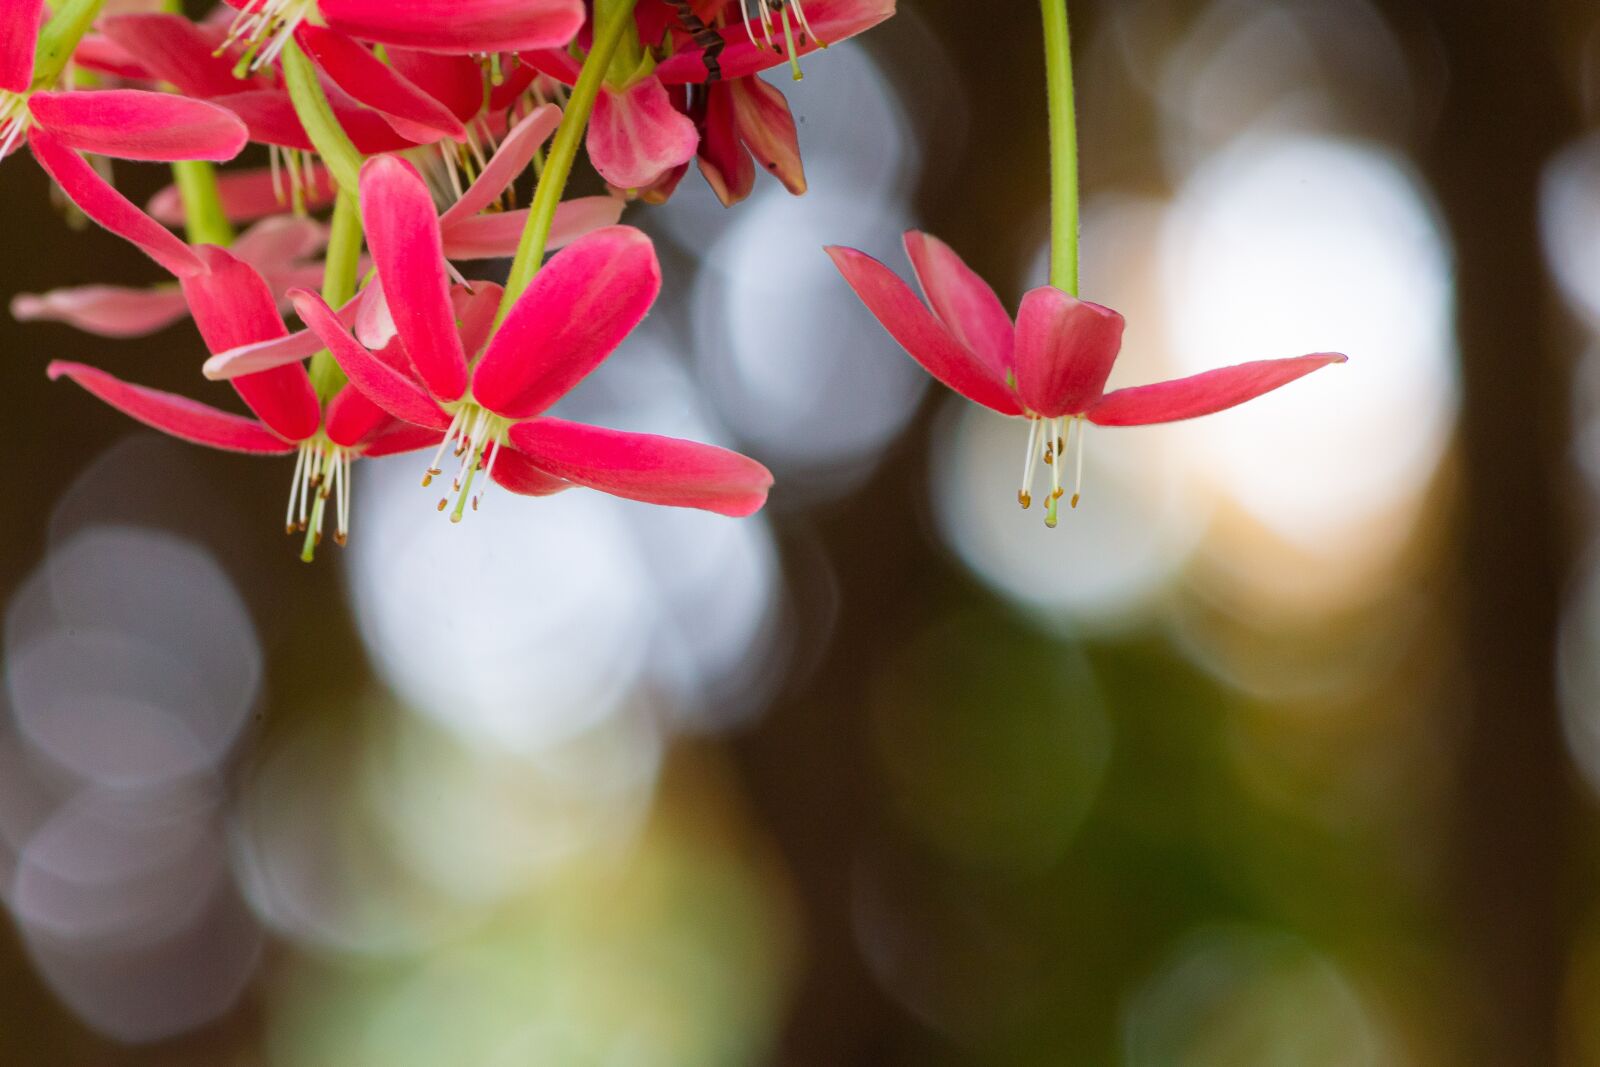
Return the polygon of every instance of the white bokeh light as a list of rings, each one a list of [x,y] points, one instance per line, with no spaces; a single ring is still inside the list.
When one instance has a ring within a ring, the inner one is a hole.
[[[1332,138],[1295,135],[1244,139],[1204,164],[1185,185],[1172,209],[1164,252],[1171,349],[1178,374],[1194,373],[1231,363],[1332,350],[1347,352],[1351,360],[1251,404],[1183,427],[1196,461],[1220,490],[1276,534],[1310,553],[1338,555],[1363,527],[1421,493],[1448,443],[1458,403],[1451,258],[1441,226],[1419,183],[1396,157],[1374,146]]]

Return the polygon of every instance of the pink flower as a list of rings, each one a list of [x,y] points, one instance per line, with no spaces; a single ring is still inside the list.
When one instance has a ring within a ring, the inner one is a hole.
[[[500,294],[490,285],[452,291],[447,278],[438,218],[420,176],[398,159],[380,157],[362,167],[361,200],[366,232],[404,357],[368,351],[317,295],[293,293],[296,310],[334,355],[354,386],[396,418],[444,435],[423,484],[443,473],[440,463],[447,448],[460,460],[452,483],[457,502],[450,518],[458,522],[470,497],[475,510],[482,496],[471,493],[478,472],[520,494],[545,495],[577,484],[641,501],[745,516],[763,506],[772,477],[762,465],[731,451],[693,442],[593,427],[547,417],[544,413],[616,348],[647,312],[660,289],[660,271],[651,242],[635,228],[613,226],[588,234],[557,254],[542,269],[496,330],[492,326]]]
[[[796,193],[805,190],[794,126],[782,94],[752,76],[788,61],[798,73],[798,57],[863,32],[895,14],[895,0],[803,0],[727,0],[701,19],[706,31],[698,34],[666,5],[640,6],[640,31],[661,36],[661,46],[672,54],[623,84],[606,83],[597,101],[586,138],[589,157],[605,181],[622,190],[655,190],[651,199],[665,199],[675,169],[687,164],[701,150],[703,172],[726,204],[743,198],[754,178],[744,147]],[[675,105],[667,87],[728,81],[735,88],[715,88],[708,99],[705,130]],[[524,57],[544,71],[569,85],[575,83],[579,63],[566,53],[541,52]],[[702,135],[717,139],[707,152]]]
[[[1029,421],[1029,443],[1018,500],[1028,508],[1036,461],[1041,456],[1053,470],[1047,522],[1054,526],[1055,504],[1062,495],[1060,468],[1073,424],[1078,424],[1078,468],[1080,480],[1084,425],[1129,426],[1178,421],[1218,412],[1270,392],[1324,366],[1346,361],[1344,354],[1328,353],[1240,364],[1166,382],[1105,392],[1105,385],[1120,349],[1124,320],[1118,313],[1046,285],[1025,294],[1014,324],[992,290],[949,247],[934,237],[913,230],[905,235],[905,247],[927,302],[923,303],[900,278],[880,262],[856,250],[830,246],[827,251],[852,288],[900,345],[935,378],[969,399],[1008,416],[1021,416]]]
[[[293,364],[237,378],[232,383],[255,417],[231,414],[182,396],[132,384],[85,364],[57,360],[47,367],[51,379],[68,378],[111,406],[164,433],[206,447],[258,455],[298,454],[286,518],[286,528],[308,530],[313,543],[320,541],[327,511],[333,512],[335,539],[343,545],[349,533],[351,463],[355,457],[385,455],[421,448],[438,440],[439,434],[397,422],[348,384],[332,397],[324,410],[302,365]],[[221,248],[204,246],[192,250],[205,269],[182,279],[182,292],[210,351],[217,352],[286,335],[287,331],[266,282],[250,265]]]
[[[99,336],[123,338],[148,335],[179,321],[189,315],[189,306],[180,288],[171,284],[146,288],[105,285],[90,285],[57,289],[43,294],[21,293],[11,300],[11,313],[18,321],[58,321]],[[289,288],[321,284],[322,264],[313,258],[326,240],[325,227],[309,219],[288,215],[268,216],[238,237],[229,250],[234,256],[259,271],[282,307]]]

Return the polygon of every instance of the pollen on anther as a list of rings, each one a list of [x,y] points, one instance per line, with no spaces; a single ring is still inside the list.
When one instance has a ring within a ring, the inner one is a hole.
[[[1070,501],[1070,507],[1074,509],[1078,507],[1080,499],[1080,494],[1074,493]]]
[[[1031,494],[1025,491],[1019,491],[1018,496],[1018,501],[1022,509],[1026,510],[1031,507],[1032,499]]]
[[[436,509],[437,511],[442,512],[448,507],[448,499],[442,498],[438,503]]]

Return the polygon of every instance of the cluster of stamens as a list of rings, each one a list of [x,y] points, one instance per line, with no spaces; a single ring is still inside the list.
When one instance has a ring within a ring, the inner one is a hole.
[[[289,206],[295,216],[306,216],[307,191],[315,180],[315,156],[312,152],[276,145],[268,145],[269,168],[274,196],[279,204]]]
[[[1082,479],[1085,423],[1081,417],[1068,416],[1053,418],[1031,417],[1027,449],[1018,500],[1023,509],[1031,508],[1032,501],[1031,490],[1039,459],[1051,470],[1051,490],[1046,504],[1045,521],[1047,527],[1054,529],[1059,521],[1058,505],[1065,492],[1062,486],[1062,468],[1066,461],[1066,452],[1072,437],[1072,425],[1078,424],[1075,480],[1070,506],[1075,509],[1079,503]]]
[[[755,47],[786,54],[795,81],[802,80],[803,76],[798,64],[797,45],[803,47],[810,40],[816,42],[819,47],[826,48],[827,44],[815,34],[805,16],[801,0],[740,0],[741,11],[750,41]],[[753,19],[750,8],[752,2],[756,5],[757,17]],[[781,36],[783,44],[781,50],[775,38],[775,32]],[[762,37],[757,38],[756,27],[759,23]]]
[[[450,509],[450,521],[457,524],[463,517],[469,498],[473,512],[479,510],[485,489],[490,485],[495,461],[499,454],[507,424],[505,420],[472,403],[465,403],[458,409],[421,482],[425,488],[444,473],[442,465],[447,449],[458,462],[449,493],[438,501],[437,510],[442,513]],[[483,472],[483,480],[476,495],[472,490],[480,468]],[[456,499],[451,509],[451,494]]]
[[[352,466],[353,455],[349,451],[320,437],[300,443],[285,520],[286,533],[304,532],[307,536],[302,558],[310,559],[315,547],[321,543],[330,498],[335,519],[334,541],[342,547],[348,539]]]
[[[235,69],[235,76],[244,76],[274,62],[292,37],[295,30],[315,6],[315,0],[252,0],[240,9],[230,26],[229,32],[215,54],[220,55],[240,41],[246,42],[246,48]]]
[[[19,140],[26,132],[30,124],[30,116],[26,94],[0,91],[0,159],[9,154]]]

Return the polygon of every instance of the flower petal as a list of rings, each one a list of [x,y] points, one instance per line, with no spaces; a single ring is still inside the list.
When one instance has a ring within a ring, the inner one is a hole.
[[[856,294],[903,349],[936,379],[967,398],[1008,416],[1023,413],[1017,399],[986,363],[960,342],[893,272],[877,260],[854,249],[832,246],[825,249]]]
[[[53,381],[65,376],[111,406],[157,430],[196,444],[224,450],[261,454],[284,454],[294,450],[295,445],[276,436],[255,420],[224,412],[182,396],[124,382],[107,373],[80,363],[53,360],[46,372]]]
[[[1028,409],[1047,418],[1083,412],[1099,399],[1120,350],[1124,321],[1122,315],[1099,305],[1077,299],[1056,288],[1045,286],[1026,293],[1019,309],[1015,337],[1015,371],[1017,392]]]
[[[983,359],[995,376],[1003,379],[1013,368],[1014,330],[1012,320],[991,288],[945,242],[919,231],[908,231],[904,236],[904,244],[923,294],[939,319],[966,347]]]
[[[1337,353],[1320,353],[1299,357],[1251,362],[1204,372],[1193,376],[1154,384],[1117,390],[1107,394],[1086,413],[1090,421],[1102,426],[1126,426],[1173,422],[1215,413],[1248,401],[1285,385],[1324,366],[1346,362],[1347,357]]]
[[[482,171],[456,202],[440,216],[440,226],[445,229],[453,222],[474,216],[499,198],[505,190],[528,166],[540,147],[560,123],[561,109],[553,105],[544,105],[531,112],[508,132]]]
[[[217,175],[218,193],[225,214],[232,222],[245,223],[290,210],[293,205],[290,188],[283,175],[274,176],[272,170],[258,169],[225,170]],[[305,208],[315,210],[332,203],[337,191],[331,176],[323,165],[314,165],[302,185]],[[155,194],[145,206],[152,216],[169,226],[181,226],[186,221],[181,196],[176,185],[168,185]]]
[[[803,195],[807,188],[800,152],[796,125],[784,94],[758,77],[752,76],[728,82],[738,133],[762,168],[777,178],[792,195]]]
[[[370,459],[416,451],[425,448],[436,448],[443,436],[442,431],[415,426],[398,420],[391,420],[386,426],[382,426],[361,444],[361,453]]]
[[[28,89],[32,80],[36,45],[46,8],[43,0],[0,0],[0,91],[20,93]]]
[[[723,448],[674,438],[626,432],[547,418],[515,424],[509,432],[511,443],[545,473],[623,498],[668,506],[691,507],[736,517],[749,515],[763,507],[773,480],[769,471],[754,460]]]
[[[181,291],[175,287],[145,289],[105,285],[90,285],[53,290],[42,294],[22,293],[13,298],[9,309],[17,321],[52,321],[66,323],[86,332],[107,337],[124,338],[144,336],[157,331],[187,316],[187,306]]]
[[[287,92],[278,89],[244,91],[216,99],[216,103],[232,111],[248,128],[250,141],[311,152],[314,147],[300,122]],[[399,134],[377,112],[360,107],[343,91],[329,83],[323,86],[335,116],[356,147],[365,155],[404,150],[417,146],[415,142]]]
[[[396,371],[357,342],[320,296],[305,290],[297,290],[289,295],[297,313],[320,338],[353,384],[375,404],[393,416],[413,424],[443,430],[449,425],[450,419],[420,385]]]
[[[75,152],[41,129],[35,127],[28,136],[34,156],[72,201],[90,218],[108,230],[131,242],[172,274],[181,277],[198,273],[205,268],[190,247],[143,212],[97,174],[94,169]]]
[[[392,67],[382,61],[364,46],[336,30],[303,22],[295,31],[296,40],[327,76],[356,100],[386,115],[404,121],[397,131],[408,137],[420,132],[422,140],[443,138],[464,139],[466,131],[460,120],[442,103],[423,91]]]
[[[541,470],[514,448],[507,447],[500,450],[494,458],[492,477],[496,483],[520,495],[536,497],[550,496],[573,487],[573,483]]]
[[[202,373],[208,380],[230,380],[299,362],[322,350],[325,346],[315,332],[305,329],[266,340],[242,345],[211,356],[202,367]],[[347,326],[355,322],[365,304],[369,290],[363,290],[337,312],[340,322]]]
[[[182,279],[183,289],[203,339],[212,353],[286,336],[288,332],[277,312],[276,303],[265,282],[253,268],[213,245],[197,249],[208,270]],[[321,422],[321,406],[304,368],[296,363],[236,378],[231,383],[253,412],[276,433],[289,440],[303,440],[316,432]]]
[[[223,36],[220,30],[198,24],[176,14],[131,14],[103,18],[100,24],[104,33],[146,67],[155,80],[170,82],[189,98],[208,99],[266,85],[262,78],[240,79],[234,75],[235,58],[219,51]]]
[[[441,217],[443,246],[446,257],[453,260],[504,258],[514,255],[527,221],[528,208],[456,219],[446,223]],[[561,249],[584,235],[618,223],[626,203],[618,197],[599,195],[564,201],[557,207],[546,247],[550,250]]]
[[[583,0],[320,0],[319,8],[329,25],[360,39],[438,53],[469,54],[565,47],[586,21]]]
[[[108,89],[102,90],[34,93],[29,99],[29,109],[35,120],[67,147],[122,159],[152,161],[200,160],[227,161],[237,155],[249,140],[245,126],[232,112],[204,101],[158,92]]]
[[[343,447],[355,446],[383,426],[393,422],[391,416],[348,382],[328,402],[325,423],[326,433],[332,442]]]
[[[647,77],[624,91],[603,88],[597,98],[587,136],[588,153],[596,169],[609,184],[624,190],[645,187],[669,170],[694,158],[699,138],[694,122],[673,107],[665,86],[655,77]]]
[[[361,170],[360,201],[367,238],[397,330],[426,386],[440,399],[453,402],[466,390],[467,366],[452,312],[439,226],[432,199],[421,177],[408,165],[390,156],[369,160]]]
[[[698,167],[723,206],[731,206],[746,199],[753,190],[755,182],[755,163],[741,139],[735,113],[735,104],[732,88],[722,83],[707,85],[705,114],[701,124],[702,135],[697,149]]]
[[[639,230],[618,225],[589,234],[553,257],[538,273],[502,323],[473,374],[473,395],[489,411],[513,419],[529,418],[549,408],[616,348],[646,314],[661,288],[661,271],[650,239]]]
[[[805,55],[817,49],[821,43],[832,45],[872,27],[892,16],[896,8],[895,0],[804,0],[804,10],[808,21],[820,40],[802,40],[797,25],[794,29],[798,55]],[[743,77],[786,63],[789,58],[779,34],[774,33],[772,49],[753,44],[745,23],[733,11],[733,19],[719,31],[725,43],[719,63],[725,81]],[[694,46],[680,49],[657,67],[656,74],[668,83],[705,82],[708,76],[702,47]],[[754,38],[765,43],[759,18],[752,18]],[[757,4],[749,4],[753,16]]]
[[[285,214],[263,218],[239,236],[229,247],[232,254],[263,272],[280,269],[319,251],[326,242],[327,232],[323,225],[309,218]]]
[[[440,102],[465,124],[484,109],[484,78],[482,69],[474,59],[465,55],[443,55],[390,46],[386,51],[389,63],[416,86]]]

